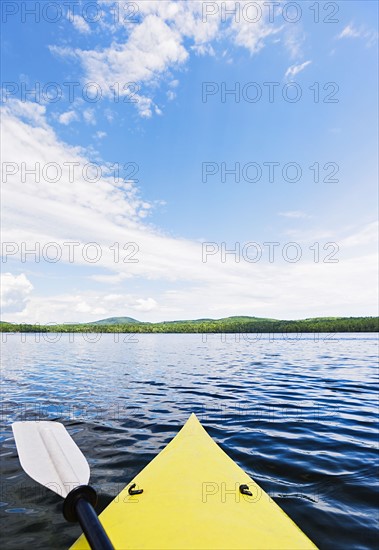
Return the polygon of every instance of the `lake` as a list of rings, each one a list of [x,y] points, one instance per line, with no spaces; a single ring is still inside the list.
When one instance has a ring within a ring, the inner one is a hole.
[[[378,423],[378,334],[354,334],[259,335],[143,334],[2,334],[2,413],[1,436],[2,491],[0,512],[3,525],[2,549],[17,550],[31,546],[37,549],[65,549],[81,533],[79,528],[65,522],[61,513],[61,498],[30,480],[20,467],[11,430],[11,423],[17,420],[57,420],[64,424],[89,461],[92,483],[100,493],[100,509],[104,508],[129,480],[145,466],[175,435],[191,413],[195,412],[212,437],[286,512],[321,549],[375,549],[378,533]]]

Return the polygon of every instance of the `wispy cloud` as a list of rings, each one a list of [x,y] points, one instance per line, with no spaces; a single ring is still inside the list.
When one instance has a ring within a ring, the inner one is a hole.
[[[311,216],[302,211],[287,211],[285,212],[280,212],[279,215],[280,216],[293,219],[309,219],[312,217]]]
[[[305,41],[305,36],[301,28],[297,25],[293,25],[286,28],[284,28],[284,45],[286,49],[289,54],[290,58],[294,60],[299,59],[303,56],[303,45]],[[280,42],[278,44],[280,47]]]
[[[285,74],[286,78],[290,77],[294,77],[302,71],[309,65],[313,62],[310,60],[298,65],[293,65],[288,68]]]
[[[90,27],[86,20],[81,16],[76,14],[74,14],[69,10],[67,14],[67,18],[73,25],[76,30],[83,34],[89,34],[91,31]]]
[[[50,322],[94,320],[100,316],[122,315],[133,309],[147,320],[181,317],[222,316],[235,313],[282,317],[371,313],[376,302],[376,246],[372,241],[373,227],[360,227],[343,236],[349,244],[366,242],[364,253],[361,246],[349,246],[343,261],[333,264],[313,261],[310,246],[315,242],[316,229],[309,233],[309,241],[302,243],[303,256],[299,264],[285,262],[279,248],[277,259],[273,265],[267,261],[252,264],[247,261],[222,263],[217,255],[203,263],[201,243],[183,238],[174,238],[144,222],[144,216],[150,205],[140,197],[139,189],[131,182],[116,183],[107,173],[106,165],[99,181],[95,184],[83,176],[83,169],[90,161],[85,150],[65,144],[46,121],[43,108],[12,101],[3,108],[3,127],[9,139],[3,141],[3,163],[22,162],[28,167],[58,159],[63,171],[58,184],[43,178],[37,183],[31,174],[24,182],[18,169],[3,185],[4,202],[8,205],[4,211],[2,235],[4,242],[24,243],[30,249],[53,242],[62,247],[68,240],[83,244],[97,242],[103,252],[97,262],[89,264],[80,253],[71,264],[67,252],[62,257],[63,272],[80,273],[75,291],[45,295],[36,290],[41,263],[21,263],[19,252],[9,264],[8,288],[4,301],[11,321]],[[116,262],[114,254],[114,242],[137,244],[140,252],[137,263]],[[69,181],[69,168],[63,170],[63,164],[80,167],[75,181]],[[288,219],[302,219],[305,213],[301,211],[281,212]],[[99,292],[89,288],[87,284],[104,284],[107,274],[111,277]],[[13,270],[23,271],[28,270],[20,280]],[[99,283],[89,281],[96,275]],[[304,239],[304,234],[299,228],[298,235]],[[118,292],[112,292],[112,285],[116,286]],[[332,240],[339,240],[334,231]]]
[[[355,23],[350,23],[335,37],[339,40],[347,38],[364,39],[366,42],[367,47],[372,46],[377,43],[378,37],[378,32],[368,29],[363,26],[358,27],[353,24]]]
[[[94,135],[95,138],[100,140],[101,139],[105,138],[107,136],[107,132],[103,131],[97,131]]]
[[[144,86],[144,92],[137,91],[135,105],[141,117],[150,118],[154,112],[160,114],[160,108],[155,104],[153,96],[158,84],[175,70],[180,70],[188,61],[192,52],[198,55],[214,56],[221,38],[236,46],[247,49],[254,56],[264,48],[270,37],[285,33],[284,44],[292,59],[299,57],[302,35],[289,24],[278,24],[269,22],[267,17],[262,17],[253,24],[244,17],[238,18],[233,16],[232,9],[225,13],[225,17],[216,16],[204,18],[202,2],[145,2],[139,3],[139,21],[131,25],[115,22],[110,29],[107,25],[102,27],[102,37],[109,40],[109,45],[92,49],[50,46],[50,50],[57,55],[78,60],[83,68],[85,80],[95,82],[100,86],[104,96],[113,96],[111,88],[117,81],[120,85],[120,95],[130,95],[130,90],[122,88],[124,83],[131,82]],[[90,29],[87,23],[69,12],[68,16],[79,32],[88,33]],[[110,8],[108,3],[101,4],[106,12]]]
[[[345,27],[337,37],[337,39],[348,38],[357,38],[361,37],[361,33],[362,32],[357,29],[351,24],[350,24]]]
[[[95,125],[96,123],[96,118],[94,109],[87,109],[83,111],[83,117],[86,123],[88,124]]]
[[[349,247],[361,247],[375,243],[378,243],[379,233],[379,222],[375,221],[366,225],[362,228],[360,228],[355,232],[347,236],[341,241],[344,246]]]
[[[68,125],[72,122],[78,120],[78,117],[75,111],[71,110],[66,112],[65,112],[60,115],[59,115],[58,119],[60,123],[64,125]]]

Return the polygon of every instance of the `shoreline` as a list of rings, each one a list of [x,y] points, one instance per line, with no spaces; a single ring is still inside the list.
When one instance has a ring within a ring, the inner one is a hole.
[[[0,333],[108,333],[169,334],[177,333],[200,334],[222,334],[226,333],[235,334],[274,334],[326,333],[330,334],[341,333],[374,333],[379,332],[379,317],[320,318],[306,319],[297,321],[231,317],[223,319],[213,320],[209,319],[192,321],[171,321],[155,323],[144,322],[110,323],[103,321],[92,323],[75,323],[43,325],[39,324],[0,322]]]

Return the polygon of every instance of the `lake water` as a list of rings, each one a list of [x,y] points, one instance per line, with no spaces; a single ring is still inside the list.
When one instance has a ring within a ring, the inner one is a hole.
[[[2,476],[1,517],[3,524],[2,550],[19,550],[31,546],[36,549],[65,549],[72,543],[80,532],[78,527],[66,523],[61,514],[61,499],[53,493],[38,486],[23,473],[19,464],[10,425],[15,420],[49,419],[63,422],[89,461],[91,469],[91,483],[100,491],[100,509],[104,508],[126,483],[137,473],[170,441],[192,412],[196,413],[210,434],[232,458],[256,480],[321,549],[372,549],[377,547],[378,525],[377,499],[378,493],[378,393],[377,334],[297,335],[241,335],[160,334],[125,335],[14,334],[3,335],[1,454]]]

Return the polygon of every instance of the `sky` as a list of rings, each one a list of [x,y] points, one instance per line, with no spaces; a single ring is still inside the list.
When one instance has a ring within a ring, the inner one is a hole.
[[[2,106],[2,293],[2,321],[38,323],[87,322],[113,316],[129,316],[145,322],[240,315],[288,319],[328,316],[377,315],[377,266],[378,204],[377,187],[378,5],[375,1],[307,2],[96,1],[38,2],[2,1]]]

